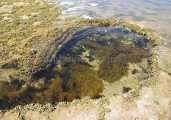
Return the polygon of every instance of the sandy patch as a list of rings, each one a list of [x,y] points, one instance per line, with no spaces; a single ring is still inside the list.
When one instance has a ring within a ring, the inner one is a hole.
[[[108,83],[105,87],[102,93],[102,95],[107,96],[119,95],[123,94],[123,87],[127,87],[132,89],[138,84],[139,80],[140,79],[142,75],[142,71],[140,67],[139,66],[135,64],[130,64],[129,62],[129,67],[128,76],[125,76],[120,79],[122,80],[119,80],[110,84]],[[138,72],[136,74],[132,74],[132,72],[135,68]]]

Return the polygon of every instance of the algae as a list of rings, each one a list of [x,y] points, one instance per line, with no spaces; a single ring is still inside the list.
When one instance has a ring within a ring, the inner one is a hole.
[[[94,19],[90,20],[84,19],[76,19],[76,22],[73,22],[74,18],[67,19],[65,20],[71,22],[67,27],[61,28],[56,27],[52,22],[61,20],[57,17],[60,15],[61,11],[53,5],[49,5],[43,2],[35,2],[35,0],[31,0],[27,1],[24,0],[25,5],[19,6],[14,5],[9,12],[0,13],[1,14],[0,19],[1,19],[0,24],[1,29],[0,30],[1,35],[0,36],[1,49],[0,50],[0,65],[3,70],[9,71],[9,76],[11,81],[18,79],[19,81],[32,82],[33,76],[42,70],[49,69],[49,66],[44,68],[43,65],[43,61],[38,64],[34,64],[38,61],[36,56],[42,55],[43,52],[37,52],[37,50],[34,50],[40,42],[44,42],[50,39],[56,38],[59,34],[70,29],[73,26],[119,26],[131,30],[131,31],[143,36],[146,39],[154,46],[165,43],[165,41],[156,31],[146,28],[142,28],[135,24],[130,23],[121,19]],[[5,106],[2,107],[2,109],[10,108],[23,103],[27,104],[32,102],[36,102],[40,103],[45,104],[48,97],[48,101],[53,103],[56,99],[59,101],[66,100],[71,101],[76,98],[77,95],[69,91],[73,90],[75,82],[72,78],[71,82],[67,84],[71,86],[70,90],[66,90],[60,86],[57,86],[60,88],[59,92],[63,93],[62,97],[58,98],[57,96],[49,95],[45,91],[46,97],[44,98],[42,95],[42,90],[47,91],[59,90],[53,86],[57,85],[53,80],[49,80],[49,78],[54,77],[61,85],[61,78],[57,79],[61,73],[58,71],[50,73],[45,80],[50,82],[40,85],[41,90],[30,87],[21,89],[18,85],[21,82],[9,85],[11,83],[5,83],[6,87],[7,87],[5,93],[2,91],[1,101]],[[103,71],[98,72],[100,75],[96,74],[98,76],[93,76],[90,72],[94,73],[91,69],[86,67],[86,71],[90,74],[90,79],[95,77],[98,82],[100,77],[106,79],[105,77],[111,77],[108,80],[112,82],[119,79],[126,74],[127,68],[124,64],[121,70],[120,64],[110,64],[100,63],[101,68],[105,67],[109,72]],[[84,42],[81,46],[85,46],[86,49],[90,49],[90,56],[97,56],[99,57],[107,54],[99,50],[102,49],[107,51],[106,46],[113,46],[105,42],[105,40],[110,41],[110,37],[108,36],[106,37],[101,37],[98,42],[104,45],[99,45],[92,41],[88,43]],[[128,50],[132,55],[126,56],[131,59],[129,62],[138,62],[144,57],[148,57],[141,53],[145,52],[136,47],[130,52],[130,41],[127,47],[120,46],[119,50],[124,52]],[[152,53],[149,60],[150,61],[149,72],[152,76],[157,76],[158,72],[158,63],[155,57],[158,53]],[[96,90],[95,94],[91,92],[87,94],[83,93],[84,94],[79,93],[81,88],[82,87],[80,83],[76,83],[78,88],[75,92],[79,92],[78,97],[82,97],[86,95],[92,95],[92,97],[96,96],[97,94],[101,92],[102,87],[101,83],[97,83],[99,84]],[[6,0],[2,0],[2,2],[7,2],[8,5],[12,4],[16,1]],[[9,20],[3,20],[3,14],[9,14],[8,16]],[[75,52],[80,54],[85,48],[79,48]],[[117,74],[115,80],[111,79],[113,72]],[[147,80],[147,83],[142,83],[148,86],[148,82],[154,80]],[[115,68],[119,67],[118,71],[112,68],[111,65]],[[80,77],[86,77],[85,75],[80,73]],[[75,70],[70,73],[76,74]],[[33,25],[38,22],[42,24]],[[86,65],[79,65],[84,68]],[[85,84],[90,84],[86,78],[87,83]],[[111,53],[115,54],[116,50]],[[119,54],[119,56],[123,56],[123,54]],[[136,60],[130,58],[135,58],[136,54]],[[51,60],[55,57],[51,56]],[[25,85],[24,82],[21,86]],[[121,43],[125,45],[125,42]],[[85,89],[89,89],[87,86]],[[2,8],[3,4],[0,5]],[[106,75],[101,75],[102,74],[108,74]],[[99,47],[99,49],[94,48]],[[97,37],[97,35],[93,35]]]

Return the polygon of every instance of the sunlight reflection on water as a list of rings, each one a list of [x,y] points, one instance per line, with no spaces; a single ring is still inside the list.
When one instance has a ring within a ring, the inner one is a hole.
[[[87,19],[98,18],[122,18],[128,20],[132,20],[137,22],[141,24],[146,27],[148,27],[152,29],[154,29],[160,32],[166,37],[171,33],[171,1],[167,0],[128,0],[101,0],[97,1],[93,0],[83,0],[85,1],[79,0],[71,0],[73,1],[65,0],[60,0],[56,1],[56,6],[62,6],[63,15],[70,17],[74,17],[79,16]],[[53,0],[54,3],[55,0]],[[171,34],[170,37],[171,39]]]

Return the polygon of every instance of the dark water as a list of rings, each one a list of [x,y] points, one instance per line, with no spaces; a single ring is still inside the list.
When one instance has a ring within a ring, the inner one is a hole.
[[[96,75],[100,78],[105,80],[109,82],[113,82],[116,80],[118,80],[127,74],[128,64],[129,63],[136,63],[141,62],[142,57],[143,58],[147,58],[149,56],[150,52],[150,45],[147,40],[136,34],[127,29],[125,29],[117,27],[95,27],[91,28],[91,34],[88,34],[87,37],[76,39],[71,40],[67,45],[68,46],[64,47],[60,54],[59,59],[58,59],[62,66],[60,67],[68,67],[73,64],[76,65],[85,65],[89,67],[89,69],[94,69]],[[76,44],[75,41],[79,41]],[[69,68],[68,71],[70,70]]]

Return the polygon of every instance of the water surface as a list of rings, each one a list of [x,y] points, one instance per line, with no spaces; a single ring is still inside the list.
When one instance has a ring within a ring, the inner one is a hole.
[[[56,6],[63,6],[62,10],[62,14],[61,18],[72,17],[83,17],[88,19],[99,18],[123,18],[123,19],[136,21],[136,22],[149,28],[154,29],[160,32],[165,37],[170,40],[171,36],[170,34],[171,32],[171,1],[167,0],[97,0],[99,1],[91,0],[69,0],[61,0],[57,1],[53,0],[54,3],[55,1]]]

